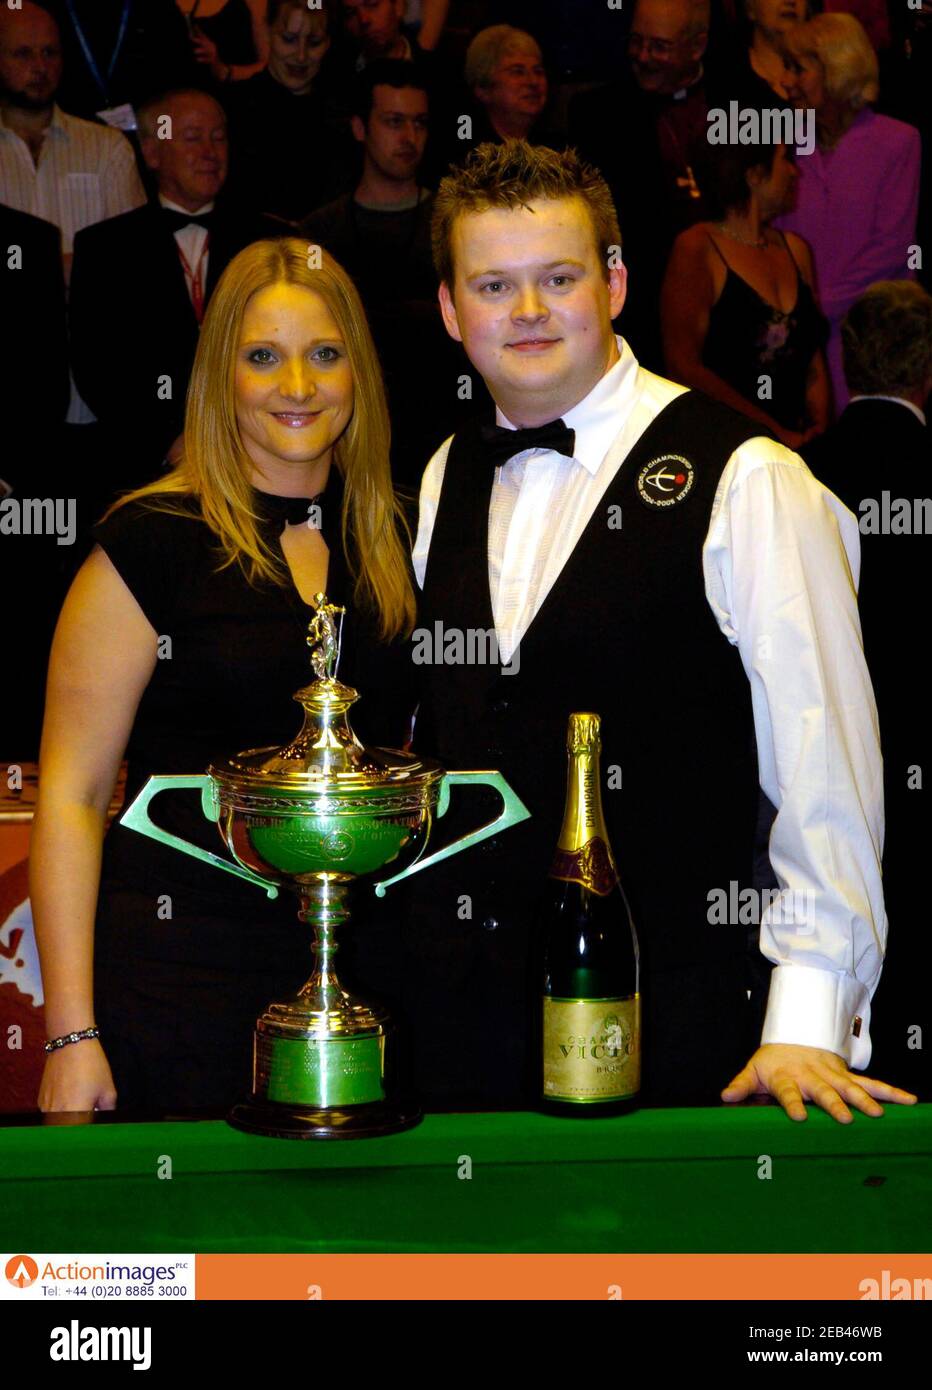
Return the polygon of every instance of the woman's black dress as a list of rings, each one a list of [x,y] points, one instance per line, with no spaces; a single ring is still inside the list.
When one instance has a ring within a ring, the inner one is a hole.
[[[186,1109],[225,1106],[249,1094],[253,1022],[271,1001],[289,998],[311,973],[310,932],[297,918],[297,899],[285,889],[272,901],[262,889],[121,825],[117,819],[105,837],[95,936],[95,1007],[102,1045],[113,1072],[120,1108]],[[203,773],[209,764],[246,748],[282,745],[299,730],[304,712],[291,696],[313,678],[305,635],[313,611],[293,587],[251,587],[237,564],[216,573],[216,541],[190,501],[191,519],[155,513],[140,503],[127,504],[93,532],[162,640],[160,659],[140,703],[128,746],[127,806],[151,774]],[[367,617],[354,610],[340,535],[341,480],[333,468],[322,500],[324,537],[330,550],[327,598],[347,606],[339,677],[362,693],[350,716],[358,736],[369,745],[400,746],[410,724],[405,643],[380,644]],[[163,791],[149,806],[154,823],[221,855],[227,855],[215,825],[202,815],[198,791]],[[308,515],[305,502],[255,493],[267,538],[277,548],[285,522]],[[373,894],[356,893],[361,916],[372,908]]]
[[[784,247],[792,260],[797,282],[797,296],[792,309],[785,313],[764,299],[730,265],[713,239],[709,239],[726,268],[726,278],[722,293],[710,312],[708,330],[702,353],[702,362],[748,400],[761,405],[784,428],[803,431],[809,424],[806,399],[808,374],[817,350],[825,351],[830,325],[819,308],[812,290],[800,273],[784,236]],[[770,396],[761,400],[758,391],[761,376],[770,377]]]

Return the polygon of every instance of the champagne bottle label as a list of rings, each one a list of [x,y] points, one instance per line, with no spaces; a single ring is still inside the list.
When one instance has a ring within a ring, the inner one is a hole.
[[[544,1097],[549,1099],[583,1103],[618,1100],[637,1094],[640,1087],[640,996],[636,995],[625,998],[601,999],[564,999],[545,996],[543,1002]]]
[[[579,848],[570,850],[558,845],[550,870],[550,877],[564,881],[576,882],[600,896],[607,896],[616,886],[618,880],[616,870],[603,839],[595,835]]]

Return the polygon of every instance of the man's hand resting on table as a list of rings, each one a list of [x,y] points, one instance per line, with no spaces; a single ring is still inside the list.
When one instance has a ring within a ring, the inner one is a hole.
[[[851,1072],[842,1058],[833,1052],[810,1046],[785,1044],[768,1044],[760,1046],[745,1066],[721,1093],[722,1100],[734,1103],[756,1094],[770,1094],[777,1100],[792,1120],[805,1120],[807,1116],[804,1100],[809,1100],[820,1106],[841,1123],[850,1123],[853,1117],[845,1101],[865,1114],[876,1117],[884,1113],[880,1100],[903,1104],[915,1104],[918,1096],[862,1074]]]

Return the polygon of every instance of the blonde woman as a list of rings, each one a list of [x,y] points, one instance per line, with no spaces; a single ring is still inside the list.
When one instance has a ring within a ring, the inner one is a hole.
[[[879,93],[877,57],[860,22],[847,13],[826,13],[791,28],[784,37],[788,95],[798,110],[814,113],[816,149],[798,156],[799,181],[795,209],[774,221],[776,228],[797,233],[811,246],[822,307],[830,322],[827,356],[836,411],[841,412],[848,400],[841,355],[841,321],[854,302],[874,281],[914,278],[917,258],[916,233],[920,180],[921,144],[918,129],[872,110]]]
[[[117,825],[104,834],[106,812],[122,757],[128,757],[128,800],[151,773],[196,772],[239,749],[290,740],[299,714],[291,694],[310,677],[306,632],[318,591],[347,606],[341,675],[366,692],[353,722],[365,739],[398,745],[410,717],[404,694],[405,638],[413,623],[414,605],[401,517],[389,477],[389,428],[381,376],[360,300],[346,273],[325,253],[318,269],[305,241],[286,239],[253,243],[228,264],[206,313],[188,393],[182,461],[165,478],[119,499],[95,529],[96,544],[66,598],[52,648],[31,861],[31,889],[42,968],[48,1040],[97,1028],[99,1033],[50,1051],[38,1098],[43,1112],[226,1106],[248,1085],[252,1025],[269,1000],[300,985],[308,969],[308,944],[286,895],[271,903],[254,887]],[[196,792],[168,792],[153,803],[153,818],[182,837],[217,850],[216,829],[201,816]]]

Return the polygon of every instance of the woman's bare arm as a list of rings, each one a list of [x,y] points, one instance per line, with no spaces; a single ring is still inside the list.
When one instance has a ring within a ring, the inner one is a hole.
[[[806,432],[809,438],[825,431],[831,422],[832,412],[832,389],[824,352],[819,348],[814,355],[807,372],[806,389],[806,405],[810,428]]]
[[[31,836],[30,889],[42,974],[48,1036],[54,1037],[93,1025],[93,934],[107,809],[142,693],[151,677],[157,657],[157,635],[104,552],[96,546],[75,578],[62,609],[52,646],[40,756],[37,808]],[[42,1110],[91,1109],[98,1100],[106,1062],[98,1044],[85,1041],[62,1048],[48,1058],[39,1099]]]
[[[417,45],[427,51],[435,49],[443,33],[448,15],[450,0],[423,0],[421,28],[417,36]]]

